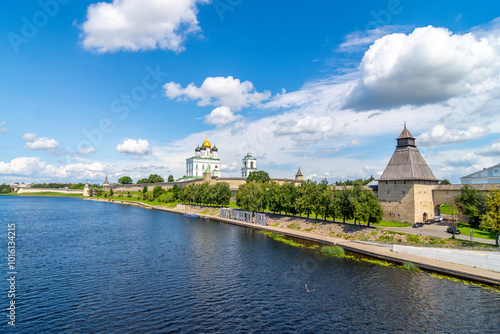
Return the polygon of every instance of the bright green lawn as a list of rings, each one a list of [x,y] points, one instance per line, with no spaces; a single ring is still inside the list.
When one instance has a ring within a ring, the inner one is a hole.
[[[455,212],[452,212],[453,207],[449,204],[443,204],[440,209],[441,214],[446,214],[451,215],[456,214],[454,215],[458,214],[458,212],[456,208],[453,210]]]
[[[483,230],[478,228],[470,228],[469,224],[462,223],[458,223],[458,227],[462,235],[469,236],[470,236],[470,230],[472,229],[473,235],[473,237],[489,239],[495,239],[495,234],[491,232]]]
[[[402,224],[399,222],[386,221],[382,221],[378,224],[371,223],[370,225],[373,226],[377,226],[394,227],[408,227],[412,225],[413,224],[408,223],[404,223]]]

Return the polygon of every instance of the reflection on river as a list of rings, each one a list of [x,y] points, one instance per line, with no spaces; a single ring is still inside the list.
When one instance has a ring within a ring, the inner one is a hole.
[[[244,332],[385,333],[394,332],[409,333],[432,332],[497,333],[499,328],[500,296],[498,292],[456,282],[433,278],[428,275],[367,263],[319,255],[313,250],[289,246],[253,230],[216,222],[188,218],[178,215],[126,206],[67,198],[18,197],[2,196],[0,200],[0,212],[3,224],[3,250],[7,249],[6,234],[8,222],[16,222],[18,266],[18,280],[16,333],[87,333]],[[9,302],[3,292],[0,301],[4,307]],[[3,279],[0,291],[8,291],[7,283]],[[5,315],[1,328],[7,328]]]

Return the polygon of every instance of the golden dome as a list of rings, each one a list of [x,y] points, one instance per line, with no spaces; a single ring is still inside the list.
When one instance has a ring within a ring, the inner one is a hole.
[[[202,145],[202,146],[207,148],[211,148],[211,145],[209,141],[208,140],[207,138]]]

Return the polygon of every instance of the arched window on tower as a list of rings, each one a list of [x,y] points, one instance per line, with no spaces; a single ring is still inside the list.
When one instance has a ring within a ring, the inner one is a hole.
[[[251,165],[252,170],[254,167],[254,162],[252,160]]]

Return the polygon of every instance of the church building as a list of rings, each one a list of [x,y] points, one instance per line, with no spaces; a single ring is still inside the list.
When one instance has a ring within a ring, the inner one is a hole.
[[[195,155],[187,159],[186,160],[186,178],[203,178],[204,171],[210,171],[212,176],[219,177],[221,176],[220,164],[220,160],[217,155],[218,155],[218,149],[214,144],[213,148],[211,144],[207,138],[202,145],[196,147],[195,151]]]
[[[250,149],[250,145],[249,148],[247,155],[242,159],[242,166],[241,171],[243,179],[244,178],[248,177],[251,172],[255,172],[258,171],[256,164],[256,160],[251,154]]]

